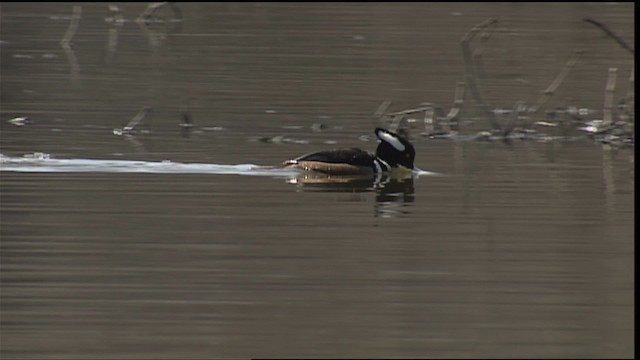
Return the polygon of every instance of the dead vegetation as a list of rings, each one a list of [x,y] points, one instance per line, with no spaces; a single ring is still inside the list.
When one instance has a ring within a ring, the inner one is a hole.
[[[457,83],[452,107],[446,115],[440,106],[432,103],[423,103],[414,108],[390,112],[386,112],[391,106],[391,101],[385,101],[373,115],[384,123],[388,123],[389,129],[406,133],[408,128],[417,122],[415,116],[422,112],[424,128],[419,134],[429,139],[500,141],[527,140],[546,142],[554,140],[561,141],[569,141],[584,137],[590,138],[596,142],[622,146],[634,146],[634,74],[632,68],[627,85],[628,89],[624,98],[615,107],[614,94],[616,86],[617,68],[608,68],[609,75],[604,88],[604,101],[602,111],[580,108],[570,105],[540,113],[544,106],[555,94],[570,73],[579,63],[583,50],[575,49],[559,73],[530,105],[523,99],[517,100],[509,110],[494,108],[484,99],[482,82],[485,78],[482,57],[485,52],[485,46],[490,39],[498,23],[498,19],[490,18],[471,28],[462,38],[460,42],[465,67],[464,82]],[[465,93],[469,94],[471,99],[486,121],[487,129],[470,134],[463,132],[463,125],[471,121],[460,116],[465,102]],[[584,20],[598,27],[622,47],[634,55],[633,49],[617,35],[599,22],[589,19]],[[601,113],[601,118],[588,118]],[[542,130],[552,130],[551,135]]]

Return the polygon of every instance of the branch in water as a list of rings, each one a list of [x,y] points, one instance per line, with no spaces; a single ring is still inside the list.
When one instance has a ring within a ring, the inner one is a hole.
[[[586,18],[583,20],[585,21],[592,24],[602,30],[606,34],[613,39],[621,46],[632,54],[634,54],[634,50],[621,38],[610,30],[603,24],[599,22],[592,19]]]

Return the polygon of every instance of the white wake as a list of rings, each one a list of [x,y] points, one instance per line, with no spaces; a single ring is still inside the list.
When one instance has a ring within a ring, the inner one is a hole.
[[[243,164],[231,165],[200,163],[186,163],[174,162],[166,160],[158,162],[148,161],[121,160],[85,159],[57,159],[43,153],[34,153],[19,157],[13,157],[0,154],[0,171],[25,172],[68,172],[135,173],[178,174],[224,174],[258,176],[287,177],[295,175],[299,172],[275,167],[250,164]]]

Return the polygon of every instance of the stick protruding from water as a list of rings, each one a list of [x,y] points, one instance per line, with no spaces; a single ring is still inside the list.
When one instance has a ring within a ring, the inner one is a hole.
[[[531,106],[528,110],[528,114],[534,114],[550,99],[569,73],[575,66],[583,53],[583,51],[579,50],[574,50],[572,57],[568,61],[560,72],[552,82],[542,93],[535,105]]]
[[[61,45],[66,48],[71,48],[72,40],[77,30],[81,16],[82,10],[81,6],[73,6],[73,11],[70,22],[69,26],[65,34],[61,40]]]
[[[617,75],[617,68],[609,68],[607,82],[605,88],[605,94],[603,110],[603,127],[609,127],[612,123],[612,116],[613,98],[614,94]]]

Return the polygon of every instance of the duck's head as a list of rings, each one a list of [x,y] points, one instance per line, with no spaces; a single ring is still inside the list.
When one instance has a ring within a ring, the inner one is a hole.
[[[375,133],[378,138],[381,141],[376,150],[376,156],[387,163],[393,168],[401,166],[408,169],[414,169],[415,150],[412,144],[406,139],[393,132],[380,128],[376,128]]]

